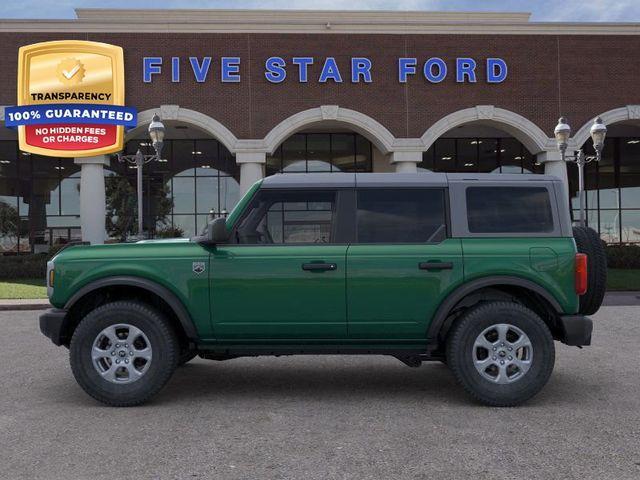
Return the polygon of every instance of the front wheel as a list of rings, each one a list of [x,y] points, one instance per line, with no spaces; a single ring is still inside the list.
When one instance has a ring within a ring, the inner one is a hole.
[[[90,396],[110,406],[133,406],[144,402],[159,391],[170,378],[178,363],[179,351],[178,341],[167,319],[159,312],[149,306],[142,303],[129,301],[117,301],[99,307],[88,314],[80,323],[73,334],[70,346],[70,362],[73,373],[78,383]]]
[[[474,398],[489,406],[514,406],[526,401],[538,393],[547,382],[553,370],[555,359],[555,350],[552,336],[547,326],[537,314],[516,302],[489,302],[470,309],[457,320],[448,336],[447,349],[447,363],[457,380]]]

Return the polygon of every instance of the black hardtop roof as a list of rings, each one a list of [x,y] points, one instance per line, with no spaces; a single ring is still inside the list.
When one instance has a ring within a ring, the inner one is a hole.
[[[504,181],[509,182],[556,182],[561,181],[556,176],[533,174],[462,173],[443,173],[420,172],[416,173],[293,173],[277,174],[263,179],[262,188],[345,188],[357,186],[362,187],[418,187],[437,186],[446,187],[450,183],[464,182],[464,183],[477,181],[491,183]]]

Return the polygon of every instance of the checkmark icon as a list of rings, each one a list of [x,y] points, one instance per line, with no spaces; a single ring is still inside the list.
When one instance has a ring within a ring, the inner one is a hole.
[[[77,58],[65,58],[58,64],[57,69],[58,80],[64,85],[75,85],[80,83],[83,79],[85,75],[85,70],[83,65]]]
[[[69,71],[65,70],[62,70],[62,72],[66,79],[70,79],[79,71],[80,67],[80,65],[76,65],[74,68]]]

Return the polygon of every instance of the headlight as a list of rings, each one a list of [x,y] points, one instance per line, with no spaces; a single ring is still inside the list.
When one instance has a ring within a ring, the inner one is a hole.
[[[47,273],[46,277],[47,287],[47,295],[50,299],[53,294],[53,291],[55,279],[55,272],[53,259],[47,263]]]

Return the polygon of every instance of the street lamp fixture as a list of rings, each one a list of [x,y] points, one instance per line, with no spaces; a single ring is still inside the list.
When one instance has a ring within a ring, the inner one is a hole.
[[[557,125],[554,130],[554,134],[560,151],[564,155],[566,151],[571,132],[571,129],[567,122],[566,117],[561,117],[559,120]]]
[[[604,142],[606,135],[607,129],[600,117],[597,117],[594,122],[590,129],[590,133],[593,143],[594,148],[599,156],[602,151],[604,146]]]
[[[584,175],[584,166],[593,161],[600,162],[607,129],[600,117],[597,117],[590,129],[591,137],[596,155],[585,155],[582,149],[569,156],[566,152],[571,133],[571,129],[565,117],[561,117],[554,131],[555,138],[563,161],[572,161],[576,163],[578,170],[578,189],[580,209],[579,224],[582,228],[586,225],[585,216],[585,206]]]
[[[160,118],[157,114],[153,114],[152,121],[148,128],[148,132],[150,137],[152,141],[152,145],[155,151],[158,158],[160,158],[160,153],[162,149],[165,132],[165,127]]]
[[[139,148],[135,155],[123,155],[118,152],[117,157],[119,162],[127,162],[134,165],[137,170],[137,193],[138,215],[138,238],[143,239],[143,194],[142,175],[143,165],[154,160],[161,161],[161,153],[166,129],[159,116],[155,113],[148,128],[148,131],[155,153],[151,155],[144,155]]]

